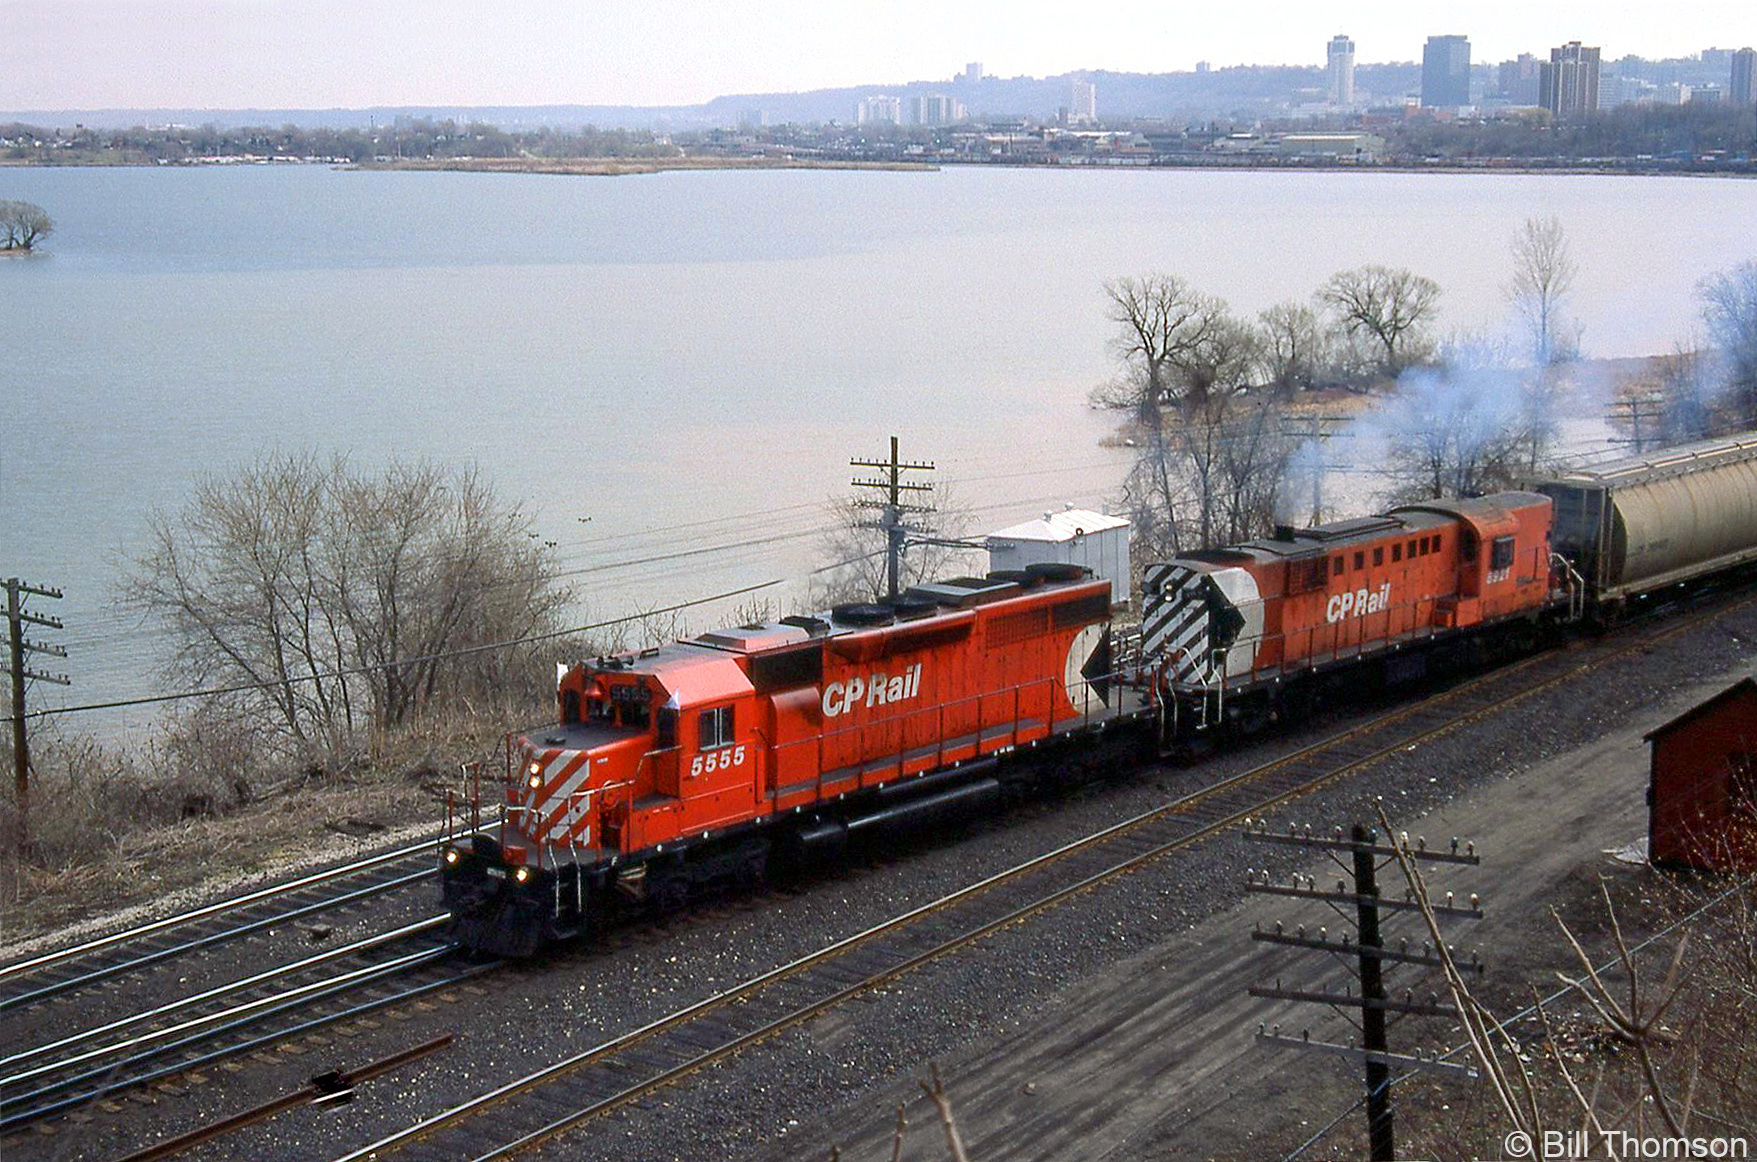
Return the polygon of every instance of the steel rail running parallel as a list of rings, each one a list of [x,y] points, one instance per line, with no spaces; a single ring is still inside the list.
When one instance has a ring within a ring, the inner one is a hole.
[[[214,1040],[254,1029],[276,1017],[301,1012],[332,998],[445,961],[457,950],[449,939],[264,995],[219,1010],[185,1016],[170,1025],[150,1028],[69,1055],[55,1056],[107,1035],[121,1034],[161,1019],[173,1018],[201,1005],[339,960],[423,936],[445,926],[450,918],[440,914],[177,1000],[0,1059],[0,1067],[14,1070],[0,1079],[5,1108],[0,1133],[42,1119],[72,1106],[294,1035],[294,1030],[282,1029],[210,1049],[194,1060],[178,1057]],[[383,1007],[465,979],[497,964],[493,961],[354,1006],[349,1013]],[[327,1013],[298,1022],[298,1032],[344,1019],[343,1014]],[[25,1083],[35,1083],[34,1088],[20,1092]]]
[[[185,926],[212,920],[224,913],[264,903],[401,862],[409,862],[435,849],[439,836],[269,886],[77,944],[0,965],[0,982],[38,974],[78,959],[90,957]],[[342,893],[117,962],[103,964],[85,973],[0,996],[0,1012],[33,1002],[271,927],[413,884],[436,874],[436,865]]]
[[[1606,650],[1591,644],[1547,651],[1458,684],[1421,702],[1393,710],[1015,866],[486,1093],[342,1156],[335,1162],[367,1162],[401,1150],[425,1157],[491,1162],[524,1151],[664,1087],[846,1001],[1098,885],[1442,734],[1726,613],[1729,607],[1713,608]],[[920,922],[986,897],[997,902],[996,912],[957,924],[950,934],[936,934]],[[1015,903],[996,890],[1052,866],[1063,872],[1057,884]],[[803,979],[819,964],[826,967],[809,996],[788,998],[778,985]],[[1097,867],[1068,869],[1070,858],[1088,852],[1103,856]],[[1172,824],[1172,834],[1152,834],[1154,824]],[[884,938],[901,934],[900,947],[887,947]],[[1757,600],[1746,595],[1729,608],[1740,608]],[[667,1044],[664,1033],[686,1029]],[[714,1013],[720,1029],[702,1021]]]

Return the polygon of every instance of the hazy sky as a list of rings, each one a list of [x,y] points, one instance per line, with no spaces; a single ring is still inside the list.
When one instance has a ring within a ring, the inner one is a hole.
[[[1496,61],[1574,39],[1601,46],[1605,55],[1675,56],[1757,42],[1757,5],[1750,0],[1697,0],[1676,4],[1528,0],[1445,6],[1439,14],[1406,0],[1324,4],[1262,0],[1191,4],[1168,0],[1057,1],[868,0],[855,4],[810,0],[26,0],[0,0],[0,109],[314,107],[455,104],[688,104],[726,93],[776,91],[948,77],[968,61],[981,61],[993,75],[1051,75],[1084,68],[1135,71],[1186,71],[1197,63],[1320,63],[1330,35],[1350,33],[1360,62],[1418,59],[1427,34],[1459,32],[1472,38],[1474,61]]]

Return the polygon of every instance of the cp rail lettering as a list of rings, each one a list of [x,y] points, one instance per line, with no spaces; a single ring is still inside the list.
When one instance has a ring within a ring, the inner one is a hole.
[[[852,678],[845,682],[831,682],[825,687],[822,699],[822,707],[825,717],[835,717],[862,705],[869,707],[880,706],[913,698],[919,691],[923,663],[918,663],[895,675],[889,675],[882,671],[874,672],[868,679]]]

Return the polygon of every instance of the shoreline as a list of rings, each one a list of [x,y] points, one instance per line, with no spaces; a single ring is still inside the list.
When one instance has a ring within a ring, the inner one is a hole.
[[[864,170],[896,172],[939,172],[955,168],[992,168],[1065,172],[1180,172],[1347,173],[1452,176],[1682,177],[1757,180],[1757,162],[1726,165],[1684,162],[1669,165],[1639,160],[1598,164],[1560,159],[1486,159],[1449,163],[1257,162],[1196,158],[1157,162],[1125,161],[1043,162],[938,158],[927,160],[881,160],[760,157],[620,158],[613,157],[408,159],[356,162],[332,158],[298,158],[279,156],[169,159],[0,159],[0,169],[61,168],[188,168],[258,166],[323,166],[342,171],[387,171],[543,174],[566,176],[618,176],[687,171],[730,170]]]

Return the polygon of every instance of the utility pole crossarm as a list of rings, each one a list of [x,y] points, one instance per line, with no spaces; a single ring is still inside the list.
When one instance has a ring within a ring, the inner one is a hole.
[[[1382,857],[1394,857],[1400,852],[1412,859],[1420,861],[1441,862],[1478,866],[1482,862],[1471,843],[1465,852],[1457,851],[1458,841],[1453,839],[1450,851],[1435,851],[1420,847],[1411,848],[1390,846],[1372,841],[1358,842],[1351,839],[1292,833],[1274,833],[1258,830],[1247,830],[1244,837],[1249,841],[1322,850],[1360,852]]]
[[[1320,1051],[1347,1057],[1383,1067],[1391,1066],[1440,1072],[1471,1079],[1479,1076],[1473,1067],[1436,1059],[1313,1040],[1309,1036],[1293,1037],[1274,1031],[1258,1030],[1257,1041],[1274,1046]]]
[[[1413,900],[1397,900],[1351,892],[1296,887],[1269,883],[1252,882],[1245,885],[1248,892],[1330,902],[1338,904],[1359,906],[1369,904],[1378,908],[1401,911],[1420,911],[1423,905]],[[1440,904],[1430,904],[1429,908],[1435,915],[1475,919],[1482,919],[1485,913],[1478,907],[1462,907]]]
[[[901,555],[906,545],[906,533],[913,531],[903,523],[903,513],[908,512],[924,513],[933,511],[932,506],[907,504],[900,498],[904,492],[932,492],[932,484],[903,481],[902,474],[908,471],[933,471],[934,463],[903,461],[899,457],[898,437],[892,436],[890,440],[890,457],[885,461],[850,459],[850,467],[874,469],[886,474],[881,478],[856,478],[851,482],[854,487],[876,489],[887,493],[884,501],[855,501],[857,507],[880,509],[884,511],[883,523],[864,526],[882,528],[887,534],[887,587],[889,600],[898,598]]]
[[[1431,1000],[1427,1003],[1410,1000],[1399,1001],[1385,998],[1365,997],[1357,994],[1283,988],[1279,986],[1254,986],[1249,987],[1249,995],[1261,999],[1290,1000],[1344,1007],[1429,1016],[1458,1017],[1458,1010],[1454,1006]]]
[[[1308,937],[1280,932],[1255,931],[1252,936],[1253,940],[1265,943],[1330,952],[1351,957],[1366,957],[1395,963],[1437,968],[1444,967],[1446,962],[1438,956],[1387,949],[1366,947],[1346,939],[1332,940]],[[1455,950],[1450,949],[1454,966],[1460,972],[1482,974],[1487,969],[1475,955],[1467,962],[1459,960]]]

